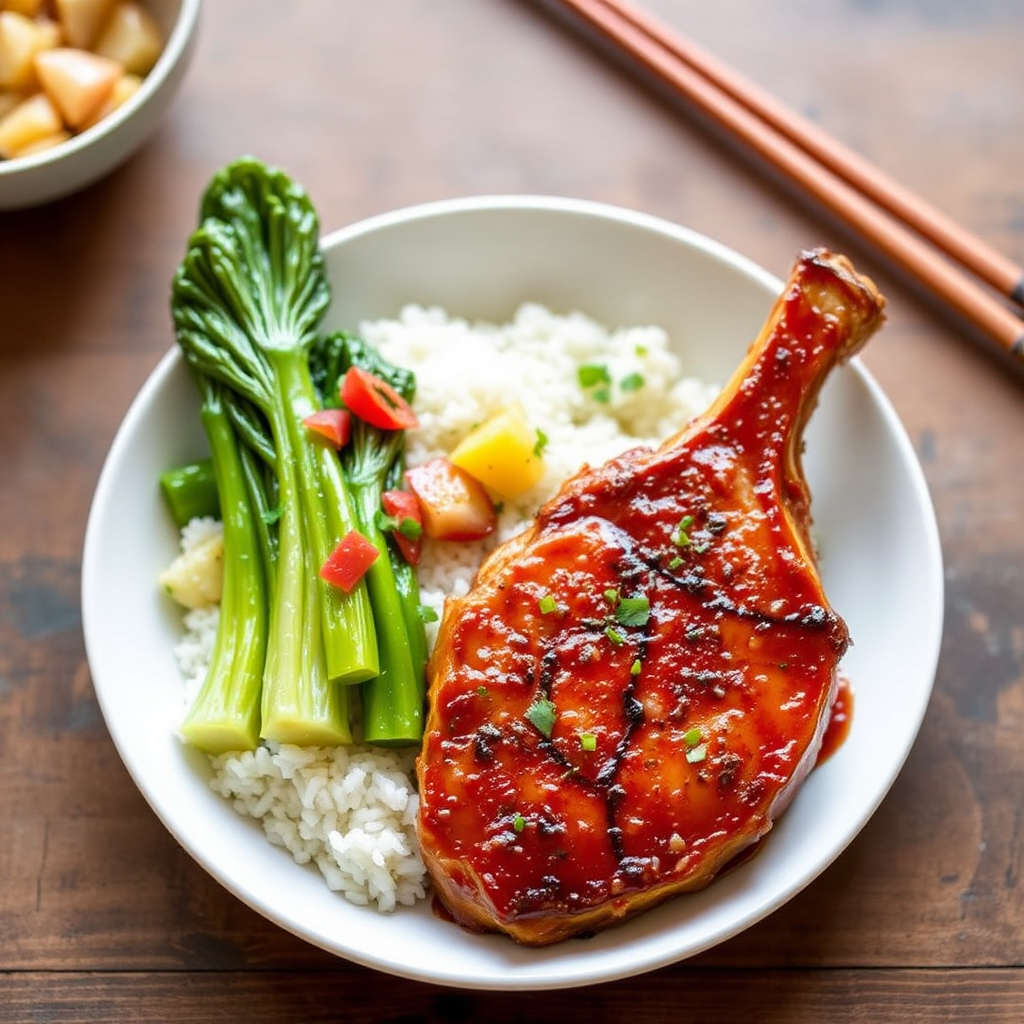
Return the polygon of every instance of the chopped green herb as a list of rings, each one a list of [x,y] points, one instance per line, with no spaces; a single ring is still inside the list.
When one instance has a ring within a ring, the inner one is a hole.
[[[688,747],[693,747],[700,743],[702,737],[702,733],[700,729],[695,727],[686,732],[683,737],[684,741]]]
[[[650,612],[650,605],[647,597],[634,597],[632,598],[621,598],[616,608],[615,616],[617,621],[624,626],[643,626],[648,623]]]
[[[580,740],[581,748],[585,751],[592,752],[596,750],[597,744],[597,739],[596,735],[589,733],[580,734]]]
[[[634,372],[621,379],[620,384],[620,389],[624,392],[632,392],[638,390],[644,386],[645,380],[642,374]]]
[[[686,759],[688,763],[699,763],[705,760],[707,753],[707,748],[705,744],[701,744],[690,748],[686,752]]]
[[[593,390],[591,396],[595,402],[602,404],[609,404],[611,400],[611,390],[607,387],[600,387]]]
[[[422,604],[418,606],[418,612],[421,620],[425,623],[434,622],[438,621],[439,616],[435,609],[427,605]]]
[[[710,546],[709,542],[705,542],[693,546],[693,551],[697,554],[702,554],[707,551]]]
[[[688,631],[686,634],[686,639],[691,640],[695,640],[701,638],[703,635],[704,631],[703,627],[698,627]]]
[[[647,345],[640,344],[636,344],[634,350],[636,355],[642,357],[647,355],[649,350]]]
[[[611,377],[606,366],[602,364],[583,364],[578,367],[577,374],[580,385],[585,388],[591,388],[601,385],[611,385]]]
[[[548,594],[540,598],[538,602],[538,607],[540,612],[545,615],[555,612],[559,608],[556,600],[552,595]]]
[[[488,695],[488,689],[485,685],[481,685],[476,688],[476,692],[479,696],[483,697]]]
[[[521,833],[525,827],[526,821],[522,814],[517,813],[513,819],[513,829],[516,834]]]
[[[691,541],[688,532],[694,521],[693,515],[685,515],[677,525],[673,533],[672,538],[673,543],[680,547],[686,547],[690,545]]]
[[[604,598],[614,605],[619,601],[619,591],[615,588],[609,588],[604,591]]]
[[[533,449],[533,453],[537,458],[541,457],[549,442],[549,437],[542,429],[536,428],[536,441]]]
[[[553,701],[540,696],[526,711],[525,716],[543,736],[550,739],[557,716],[557,711]]]
[[[280,519],[284,511],[280,505],[272,509],[268,509],[261,513],[261,518],[266,525],[271,526],[277,523]]]
[[[617,646],[621,646],[625,641],[625,637],[618,631],[609,625],[605,630],[605,634],[610,641]]]
[[[670,561],[668,565],[669,569],[673,570],[677,568],[683,564],[684,559],[678,555],[673,557]]]
[[[642,664],[641,659],[637,658],[631,665],[630,672],[632,676],[636,676],[640,674],[642,670]]]

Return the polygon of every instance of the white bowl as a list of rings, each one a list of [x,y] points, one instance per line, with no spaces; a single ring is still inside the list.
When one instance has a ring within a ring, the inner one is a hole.
[[[137,92],[116,110],[92,127],[57,146],[33,155],[0,161],[0,209],[15,209],[47,203],[82,189],[111,171],[138,149],[154,132],[164,111],[174,96],[186,71],[193,50],[201,0],[144,0],[164,30],[166,42],[161,55]]]
[[[931,690],[942,628],[942,564],[934,515],[919,464],[890,403],[858,362],[842,369],[830,379],[807,435],[807,460],[826,587],[856,641],[844,665],[856,693],[852,729],[838,752],[812,773],[756,858],[699,894],[681,897],[588,941],[572,941],[542,950],[520,948],[504,937],[473,935],[435,916],[427,904],[386,917],[330,894],[316,871],[300,867],[209,789],[207,761],[174,738],[183,696],[171,649],[181,627],[154,583],[176,549],[176,534],[158,498],[157,473],[204,451],[193,383],[173,350],[141,389],[114,442],[98,486],[87,532],[83,569],[83,622],[95,688],[112,736],[129,771],[157,814],[190,854],[240,899],[294,934],[352,961],[420,980],[470,988],[542,989],[612,980],[677,961],[720,942],[772,912],[823,871],[861,829],[890,787],[917,733]],[[404,303],[441,304],[454,314],[504,321],[524,299],[538,300],[559,311],[582,310],[613,326],[657,322],[667,327],[690,372],[724,382],[762,323],[781,282],[717,243],[661,220],[593,203],[534,197],[491,197],[436,203],[375,218],[330,235],[323,241],[334,292],[328,326],[354,328],[362,318],[395,315]]]

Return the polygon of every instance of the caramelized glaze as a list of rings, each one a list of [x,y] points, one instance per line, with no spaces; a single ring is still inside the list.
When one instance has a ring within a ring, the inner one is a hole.
[[[848,644],[847,628],[823,594],[809,535],[810,497],[800,466],[802,431],[828,370],[862,345],[882,319],[883,299],[844,259],[820,251],[804,255],[743,364],[712,409],[656,450],[636,449],[571,479],[539,513],[532,527],[488,557],[467,597],[448,601],[430,668],[430,711],[419,765],[421,846],[438,894],[456,921],[473,928],[504,931],[522,943],[541,945],[606,926],[677,893],[703,887],[764,836],[818,756],[837,690],[837,665]]]

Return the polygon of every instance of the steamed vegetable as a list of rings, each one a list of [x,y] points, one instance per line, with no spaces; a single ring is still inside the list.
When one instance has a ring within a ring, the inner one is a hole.
[[[379,646],[380,674],[361,687],[364,738],[369,742],[387,745],[418,743],[422,737],[426,641],[415,574],[403,555],[389,544],[381,525],[383,493],[393,489],[401,475],[404,451],[404,427],[416,424],[410,405],[416,380],[411,372],[388,363],[370,346],[352,334],[335,333],[313,348],[313,373],[325,404],[343,399],[353,415],[351,438],[341,454],[346,479],[351,491],[362,536],[369,540],[381,555],[368,566],[365,579],[370,593]]]
[[[208,378],[200,378],[203,423],[211,446],[211,461],[223,506],[223,573],[217,634],[207,676],[182,725],[181,733],[190,743],[212,754],[250,749],[257,745],[261,720],[260,696],[267,635],[268,604],[266,599],[265,566],[256,524],[258,519],[234,429],[225,408],[225,387]]]
[[[216,477],[211,459],[207,458],[163,472],[160,477],[160,487],[175,524],[180,529],[194,518],[207,516],[219,518],[220,512]]]
[[[239,463],[261,508],[226,507],[226,489],[220,493],[223,518],[246,515],[257,532],[256,543],[264,560],[273,556],[271,570],[258,592],[268,610],[264,635],[266,655],[262,670],[262,737],[288,743],[350,742],[345,683],[359,683],[378,674],[377,644],[367,588],[360,581],[348,595],[321,579],[319,573],[340,540],[359,524],[334,448],[312,442],[302,421],[320,407],[307,360],[330,295],[319,246],[318,219],[307,194],[282,172],[269,169],[255,159],[243,157],[215,175],[202,199],[199,223],[173,281],[172,310],[178,342],[204,393],[212,382],[220,385],[219,401],[241,444]],[[233,618],[224,607],[221,620]]]

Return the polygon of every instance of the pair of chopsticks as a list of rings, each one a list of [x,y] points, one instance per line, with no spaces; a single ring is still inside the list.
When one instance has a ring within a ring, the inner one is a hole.
[[[1024,270],[833,138],[650,15],[622,0],[556,0],[555,4],[574,13],[600,36],[736,137],[854,229],[927,289],[1010,354],[1024,361],[1024,320],[1008,303],[1024,306]]]

